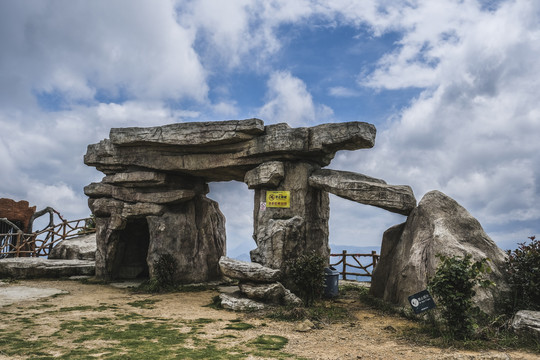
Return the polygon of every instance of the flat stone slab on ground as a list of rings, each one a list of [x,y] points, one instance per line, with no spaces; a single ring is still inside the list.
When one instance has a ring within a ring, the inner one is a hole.
[[[67,277],[81,275],[95,275],[95,261],[83,260],[66,260],[56,259],[34,258],[9,258],[0,260],[0,277],[27,278],[46,278]]]
[[[61,294],[67,294],[68,292],[63,290],[52,288],[38,288],[23,286],[5,286],[0,285],[0,307],[23,301],[30,301]]]

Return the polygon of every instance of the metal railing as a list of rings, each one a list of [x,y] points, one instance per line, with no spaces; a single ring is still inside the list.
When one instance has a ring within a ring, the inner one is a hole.
[[[339,272],[343,280],[347,280],[347,276],[362,276],[371,277],[374,269],[379,259],[380,255],[373,251],[369,254],[350,254],[344,249],[343,252],[339,254],[330,254],[330,257],[339,257],[341,258],[338,262],[334,263],[330,263],[330,266],[334,267],[338,266],[342,264],[342,270]],[[370,258],[371,263],[364,265],[359,259],[363,257],[366,258]],[[352,260],[351,262],[346,261],[348,258]],[[357,269],[360,272],[352,272]]]

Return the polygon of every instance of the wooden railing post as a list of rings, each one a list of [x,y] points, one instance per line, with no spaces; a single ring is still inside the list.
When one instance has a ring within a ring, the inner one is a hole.
[[[376,251],[372,251],[373,264],[373,268],[372,273],[375,268],[377,264],[377,261],[378,257],[376,253]]]
[[[346,259],[347,255],[347,250],[343,250],[342,257],[343,255],[343,280],[346,280],[346,267],[347,263]]]
[[[16,257],[18,257],[20,256],[21,238],[23,234],[23,232],[19,230],[17,233],[16,250]]]

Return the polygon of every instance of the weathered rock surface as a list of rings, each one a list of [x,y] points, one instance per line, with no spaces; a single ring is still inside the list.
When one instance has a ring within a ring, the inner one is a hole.
[[[282,162],[277,161],[273,161],[262,164],[256,168],[247,172],[245,176],[244,181],[248,186],[249,189],[262,188],[260,187],[274,188],[278,186],[281,181],[284,177],[284,167]]]
[[[408,218],[406,223],[391,228],[384,234],[381,250],[381,258],[374,271],[372,279],[371,294],[393,303],[408,306],[407,297],[426,288],[428,280],[434,275],[438,262],[437,253],[447,256],[472,254],[473,260],[489,258],[492,271],[488,278],[497,284],[496,288],[478,289],[473,301],[484,311],[490,313],[494,311],[494,304],[500,293],[509,290],[502,271],[506,255],[486,234],[477,220],[453,199],[438,191],[433,191],[426,194]]]
[[[379,207],[392,212],[407,215],[413,210],[416,205],[416,200],[412,190],[409,186],[401,185],[388,185],[385,181],[360,174],[351,172],[326,169],[322,169],[314,172],[309,179],[309,184],[314,187],[334,194],[347,199],[364,204]]]
[[[533,335],[540,340],[540,311],[522,310],[516,313],[513,318],[511,325],[514,330],[519,333],[526,332]]]
[[[203,196],[200,196],[193,201],[173,207],[169,206],[169,211],[160,216],[147,216],[149,231],[149,243],[147,259],[151,278],[155,275],[156,270],[154,265],[162,254],[170,254],[175,258],[177,265],[176,281],[180,283],[194,283],[215,280],[221,277],[221,273],[218,264],[219,259],[226,254],[225,233],[225,219],[216,202]]]
[[[242,297],[239,295],[223,293],[219,295],[221,302],[223,308],[235,311],[247,311],[260,310],[265,309],[266,305],[260,302],[246,298]]]
[[[219,266],[223,275],[242,281],[261,282],[268,283],[278,281],[282,273],[278,270],[269,268],[256,263],[242,261],[229,258],[224,256],[219,259]]]
[[[49,254],[48,258],[51,259],[84,260],[88,260],[95,261],[95,254],[97,246],[96,243],[96,233],[84,235],[68,239],[62,241],[53,248]]]
[[[278,191],[290,191],[290,208],[281,208],[261,207],[260,203],[266,203],[266,189],[255,189],[254,220],[254,238],[258,248],[251,252],[251,260],[272,268],[281,269],[285,280],[289,275],[290,260],[296,259],[300,254],[315,252],[328,259],[330,251],[328,244],[329,197],[327,192],[309,186],[308,180],[313,171],[317,170],[318,166],[312,164],[300,162],[284,162],[285,176],[277,188],[272,189]],[[292,283],[284,280],[284,287],[292,287]]]
[[[48,278],[65,277],[81,275],[94,275],[95,267],[94,261],[84,260],[50,260],[42,258],[9,258],[0,260],[0,277],[29,278]]]
[[[115,128],[111,129],[110,136],[111,142],[116,145],[128,146],[148,144],[153,145],[199,146],[207,146],[228,144],[240,142],[251,139],[255,136],[264,133],[264,124],[262,120],[256,119],[250,119],[246,120],[238,120],[224,121],[180,123],[155,127],[141,128]]]
[[[276,283],[264,284],[259,284],[243,283],[239,284],[240,291],[244,294],[249,298],[255,300],[259,300],[265,302],[269,302],[279,304],[283,298],[285,294],[285,289],[281,283],[275,282]]]
[[[104,140],[97,144],[90,145],[85,156],[85,163],[111,175],[132,170],[136,167],[172,173],[190,174],[202,177],[207,181],[244,180],[245,173],[261,164],[275,160],[297,160],[314,162],[322,166],[328,166],[336,151],[344,149],[351,150],[373,147],[376,131],[373,125],[360,122],[325,124],[310,128],[291,128],[286,124],[263,126],[262,120],[250,119],[249,120],[174,124],[157,127],[112,129],[110,135],[110,140]]]

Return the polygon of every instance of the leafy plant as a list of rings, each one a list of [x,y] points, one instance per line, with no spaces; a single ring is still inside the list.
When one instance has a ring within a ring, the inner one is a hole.
[[[315,299],[319,299],[323,293],[325,277],[324,276],[324,268],[326,264],[326,259],[322,256],[314,252],[302,255],[291,264],[290,269],[290,275],[297,289],[298,294],[303,300],[306,306],[311,306]]]
[[[449,257],[439,254],[437,256],[441,261],[437,268],[435,276],[429,281],[428,288],[435,297],[439,305],[446,332],[451,338],[462,339],[469,338],[473,333],[476,326],[475,315],[480,313],[479,309],[473,305],[472,297],[476,294],[474,287],[478,285],[485,287],[492,285],[492,281],[482,279],[483,275],[491,271],[487,263],[490,260],[486,258],[478,261],[472,262],[472,257],[469,253],[463,257],[454,256]]]
[[[511,288],[510,310],[513,312],[520,310],[540,310],[540,241],[534,236],[530,236],[530,244],[519,243],[518,248],[512,251],[508,250],[508,257],[505,264],[509,284]]]
[[[158,259],[154,264],[155,277],[157,281],[159,286],[163,288],[171,288],[175,286],[175,277],[177,270],[177,262],[175,258],[170,254],[166,253],[167,254],[161,254]]]

